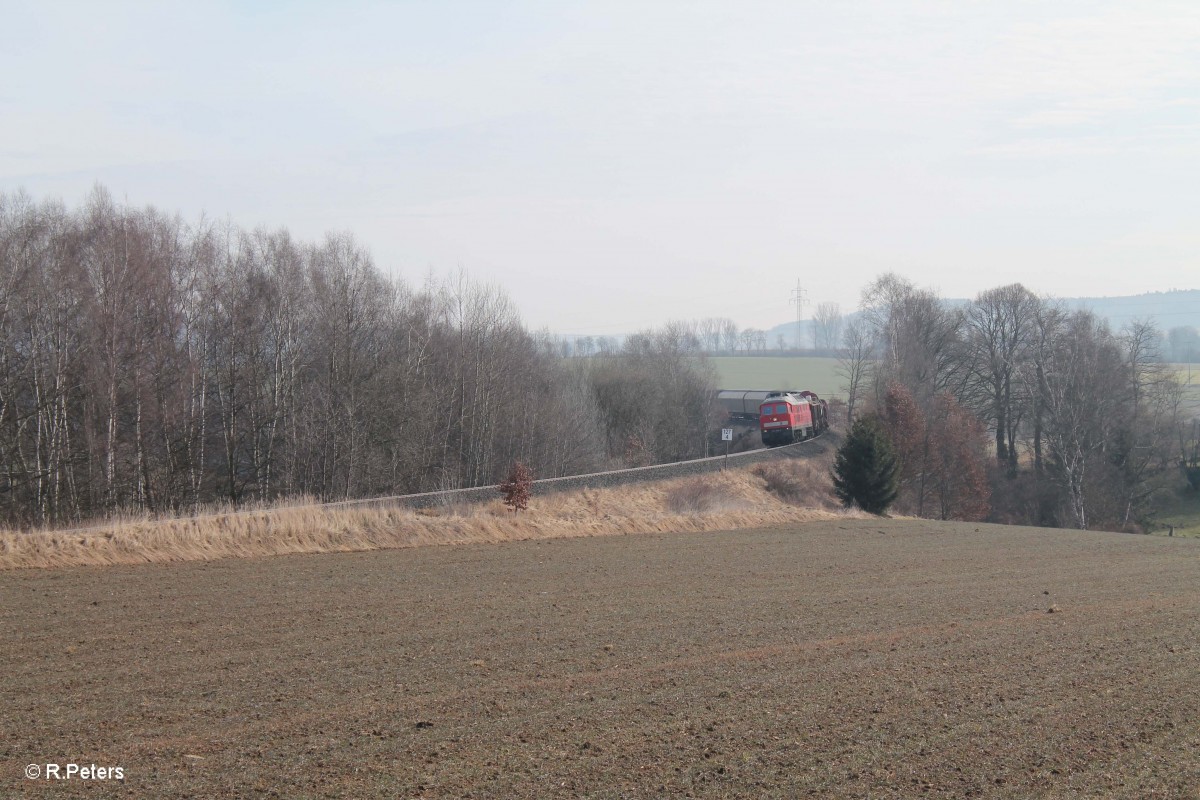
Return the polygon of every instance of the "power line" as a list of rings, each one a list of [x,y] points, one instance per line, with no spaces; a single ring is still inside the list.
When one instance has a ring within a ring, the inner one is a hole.
[[[791,293],[792,301],[796,306],[796,321],[797,337],[796,346],[798,351],[802,346],[802,330],[801,326],[803,317],[803,308],[807,301],[807,293],[802,287],[800,280],[798,278],[796,286]]]

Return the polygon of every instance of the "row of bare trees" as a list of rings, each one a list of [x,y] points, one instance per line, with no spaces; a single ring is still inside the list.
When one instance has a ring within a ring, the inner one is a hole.
[[[1070,311],[1017,285],[988,289],[962,308],[945,305],[935,294],[891,273],[878,279],[863,292],[862,316],[846,328],[841,368],[851,416],[867,408],[885,408],[889,391],[901,387],[926,414],[926,419],[952,420],[959,406],[971,412],[991,436],[993,517],[1003,520],[1078,527],[1132,529],[1144,522],[1153,492],[1177,480],[1180,451],[1188,417],[1179,380],[1162,357],[1163,336],[1148,322],[1138,322],[1116,333],[1088,311]],[[963,437],[968,427],[955,421]]]
[[[627,430],[644,437],[654,458],[703,450],[704,442],[686,409],[669,423],[626,422],[605,406],[613,376],[649,376],[641,398],[645,404],[695,406],[696,420],[710,412],[712,380],[701,364],[664,345],[633,350],[596,375],[587,366],[564,362],[549,335],[530,335],[501,291],[473,283],[461,274],[415,287],[383,275],[349,234],[331,235],[319,244],[298,243],[285,230],[247,232],[227,223],[186,224],[155,209],[124,209],[100,188],[77,210],[23,196],[0,196],[0,518],[11,524],[81,520],[118,509],[185,510],[216,501],[239,504],[299,495],[336,499],[494,483],[518,459],[544,478],[621,463]]]
[[[589,373],[597,402],[605,423],[606,447],[609,453],[620,452],[627,464],[639,465],[708,456],[713,432],[719,428],[723,413],[715,398],[716,377],[704,359],[698,356],[687,324],[670,323],[660,329],[640,332],[627,337],[620,358],[600,360],[590,365]]]
[[[774,347],[781,351],[786,350],[787,342],[783,335],[778,336],[776,342],[771,342],[767,331],[757,328],[740,328],[732,319],[721,317],[709,317],[701,319],[682,320],[669,323],[682,348],[691,355],[744,354],[766,354],[769,348]],[[843,326],[843,320],[838,303],[820,303],[817,308],[812,323],[815,348],[823,353],[834,353],[840,345]],[[614,337],[591,335],[560,339],[559,348],[562,357],[617,356],[623,351]]]

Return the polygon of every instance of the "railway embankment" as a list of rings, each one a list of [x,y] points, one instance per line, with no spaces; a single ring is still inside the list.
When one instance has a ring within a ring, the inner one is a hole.
[[[830,431],[816,438],[790,445],[649,466],[612,470],[580,475],[541,479],[533,481],[534,496],[574,490],[611,488],[652,481],[661,481],[690,476],[710,474],[765,463],[798,461],[819,458],[833,452],[840,442],[840,434]],[[500,488],[496,485],[360,500],[348,501],[343,505],[401,505],[411,508],[429,508],[453,504],[486,502],[495,498]]]
[[[539,539],[739,529],[847,516],[833,500],[828,472],[836,442],[831,434],[796,445],[692,461],[537,481],[529,510],[514,514],[503,505],[495,486],[339,503],[293,503],[258,509],[176,518],[123,518],[85,529],[0,533],[0,569],[46,568],[196,561],[292,554],[364,551],[439,545],[493,543]]]

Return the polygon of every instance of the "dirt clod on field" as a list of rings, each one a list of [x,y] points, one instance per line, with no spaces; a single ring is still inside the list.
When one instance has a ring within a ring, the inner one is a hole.
[[[1200,788],[1200,542],[1181,539],[924,522],[844,519],[749,531],[587,538],[126,567],[10,571],[0,574],[0,797],[570,797],[1187,798]],[[23,770],[51,762],[123,767],[124,782],[28,780]]]

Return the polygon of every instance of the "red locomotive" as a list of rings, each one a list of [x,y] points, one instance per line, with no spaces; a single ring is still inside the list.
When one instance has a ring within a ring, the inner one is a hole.
[[[811,391],[770,392],[759,408],[760,431],[764,445],[775,446],[801,441],[817,436],[828,428],[828,405]]]

